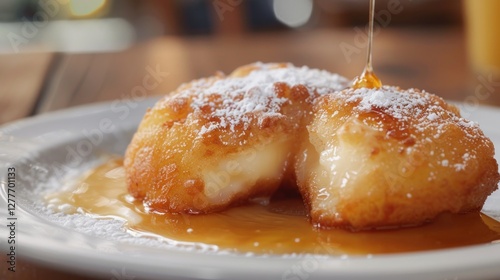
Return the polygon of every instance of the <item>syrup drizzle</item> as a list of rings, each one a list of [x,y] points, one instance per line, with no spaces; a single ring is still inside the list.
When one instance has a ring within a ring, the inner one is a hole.
[[[356,89],[359,88],[369,88],[373,89],[380,88],[382,84],[381,80],[377,77],[373,70],[372,61],[372,55],[373,37],[375,6],[375,0],[370,0],[369,23],[369,35],[368,42],[367,61],[364,69],[361,75],[354,79],[352,87]]]
[[[340,229],[318,229],[313,227],[308,220],[303,203],[299,198],[284,198],[272,200],[269,204],[253,202],[218,213],[202,215],[175,214],[148,212],[140,201],[134,201],[127,191],[124,169],[122,159],[112,159],[91,171],[83,178],[77,181],[72,189],[47,196],[47,202],[53,209],[65,209],[66,214],[83,213],[99,219],[117,219],[125,221],[124,228],[133,235],[145,238],[159,238],[164,242],[173,246],[191,246],[196,249],[201,245],[206,248],[243,253],[270,254],[303,254],[307,253],[337,255],[346,254],[357,255],[422,251],[458,247],[479,244],[496,243],[500,241],[500,222],[478,212],[457,215],[443,214],[432,222],[418,227],[356,232]]]

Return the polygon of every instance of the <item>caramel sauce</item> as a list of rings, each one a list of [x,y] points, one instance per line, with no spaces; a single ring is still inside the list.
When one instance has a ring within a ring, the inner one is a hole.
[[[366,67],[363,72],[359,77],[356,77],[353,83],[352,87],[356,89],[362,88],[366,88],[375,89],[382,87],[382,83],[381,81],[376,75],[371,68],[367,67]]]
[[[266,203],[256,201],[218,213],[203,215],[149,213],[140,201],[134,201],[127,192],[124,170],[121,159],[112,159],[93,170],[75,184],[74,189],[46,196],[48,204],[69,205],[97,218],[113,218],[125,220],[127,230],[137,236],[162,236],[164,241],[172,244],[216,246],[219,250],[229,250],[244,253],[288,254],[295,253],[340,254],[372,254],[408,252],[449,248],[500,241],[500,222],[478,212],[458,215],[444,214],[432,222],[418,227],[359,232],[353,232],[341,229],[317,229],[310,224],[301,200],[282,198]]]
[[[372,61],[372,53],[373,37],[375,6],[375,0],[370,0],[369,23],[369,32],[367,58],[367,62],[364,70],[361,75],[354,79],[352,87],[356,89],[361,88],[368,88],[373,89],[382,87],[382,82],[376,75],[373,70]]]

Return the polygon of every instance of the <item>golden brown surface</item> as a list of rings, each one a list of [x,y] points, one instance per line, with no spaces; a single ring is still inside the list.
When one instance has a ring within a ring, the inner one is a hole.
[[[153,211],[196,214],[219,211],[252,198],[271,196],[280,186],[298,186],[309,209],[312,222],[320,227],[347,227],[359,229],[421,224],[444,212],[460,213],[480,209],[488,195],[497,188],[499,177],[492,144],[475,124],[460,117],[458,109],[432,94],[386,86],[376,90],[360,89],[337,90],[345,86],[345,79],[329,73],[282,64],[256,64],[239,67],[228,78],[222,74],[183,85],[175,92],[159,101],[145,116],[126,153],[125,160],[129,192]]]
[[[308,88],[301,84],[295,86],[280,82],[282,80],[300,80],[304,74],[324,76],[327,89],[340,86],[344,79],[330,74],[311,72],[307,69],[294,68],[287,64],[254,64],[239,68],[226,78],[221,74],[207,79],[198,80],[182,86],[175,92],[159,101],[145,116],[126,153],[125,160],[129,190],[133,196],[144,201],[153,210],[172,212],[197,213],[206,213],[221,210],[252,197],[272,195],[279,186],[286,174],[290,174],[293,147],[296,135],[305,113],[309,112],[313,101],[318,95],[313,84]],[[248,74],[258,70],[262,72],[254,77],[259,80],[253,87],[245,88],[254,81]]]
[[[462,213],[481,209],[486,197],[496,189],[499,176],[492,143],[475,124],[461,118],[458,109],[432,94],[413,90],[404,91],[393,87],[384,87],[378,90],[361,89],[357,90],[349,89],[319,98],[314,110],[314,118],[308,128],[308,141],[303,141],[297,165],[298,184],[310,211],[312,221],[319,226],[349,227],[357,229],[420,224],[434,218],[441,212]]]

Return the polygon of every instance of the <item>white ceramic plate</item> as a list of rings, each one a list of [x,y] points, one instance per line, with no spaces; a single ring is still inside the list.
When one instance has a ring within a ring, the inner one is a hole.
[[[414,253],[357,257],[335,256],[259,256],[216,254],[207,249],[193,250],[183,250],[171,248],[154,239],[141,239],[130,236],[120,228],[120,223],[101,222],[82,216],[69,219],[63,215],[52,214],[43,208],[42,198],[43,194],[63,187],[67,179],[79,174],[98,162],[103,154],[122,154],[146,109],[154,103],[154,98],[138,102],[115,102],[75,108],[23,120],[0,128],[0,181],[1,185],[0,216],[2,225],[7,222],[6,175],[8,167],[16,167],[16,234],[18,255],[60,269],[77,271],[110,279],[324,279],[454,279],[500,279],[500,244],[491,244],[454,249]],[[480,123],[484,131],[495,143],[498,155],[500,146],[500,132],[498,128],[500,109],[489,107],[464,107],[464,115]],[[487,201],[484,210],[490,214],[500,218],[500,193],[496,192]],[[0,226],[0,241],[2,252],[7,252],[8,227]]]

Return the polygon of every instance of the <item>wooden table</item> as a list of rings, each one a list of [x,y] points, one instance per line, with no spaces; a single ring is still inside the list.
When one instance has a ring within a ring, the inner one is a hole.
[[[325,69],[352,78],[362,71],[365,58],[364,38],[355,29],[304,31],[277,34],[245,35],[238,37],[201,37],[187,38],[165,37],[139,44],[123,52],[80,54],[47,53],[0,55],[0,124],[29,116],[77,105],[132,97],[134,87],[141,85],[144,78],[152,68],[163,75],[157,86],[146,93],[150,95],[164,94],[174,89],[181,83],[196,78],[211,75],[217,70],[228,72],[240,65],[257,61],[289,61],[295,64]],[[376,71],[385,84],[422,88],[452,100],[473,102],[475,90],[487,76],[480,78],[474,76],[467,65],[465,39],[462,31],[457,29],[417,30],[399,29],[386,29],[375,37],[374,65]],[[491,94],[490,98],[480,98],[482,103],[500,106],[500,94]],[[346,56],[342,48],[350,50],[351,56]],[[492,83],[493,88],[498,89],[498,83]]]
[[[227,73],[238,66],[256,61],[288,61],[296,64],[325,69],[352,78],[360,73],[364,67],[365,55],[364,37],[354,29],[337,30],[308,30],[283,33],[244,35],[237,37],[194,37],[188,38],[164,37],[139,44],[123,52],[82,54],[42,53],[7,55],[0,56],[0,123],[6,123],[17,119],[73,106],[103,101],[132,98],[134,94],[134,88],[143,84],[144,76],[156,72],[157,85],[147,91],[147,95],[164,94],[176,88],[180,83],[212,74],[218,69]],[[435,29],[429,30],[385,29],[376,36],[374,58],[375,70],[385,84],[399,85],[404,88],[418,87],[455,101],[477,102],[500,106],[500,83],[494,81],[486,82],[490,77],[473,75],[467,64],[464,33],[458,29]],[[14,279],[54,279],[86,279],[70,276],[56,270],[21,261],[19,269]],[[489,97],[476,91],[481,87],[489,89]],[[342,48],[351,50],[352,55],[346,56]],[[13,277],[12,273],[6,277]]]

